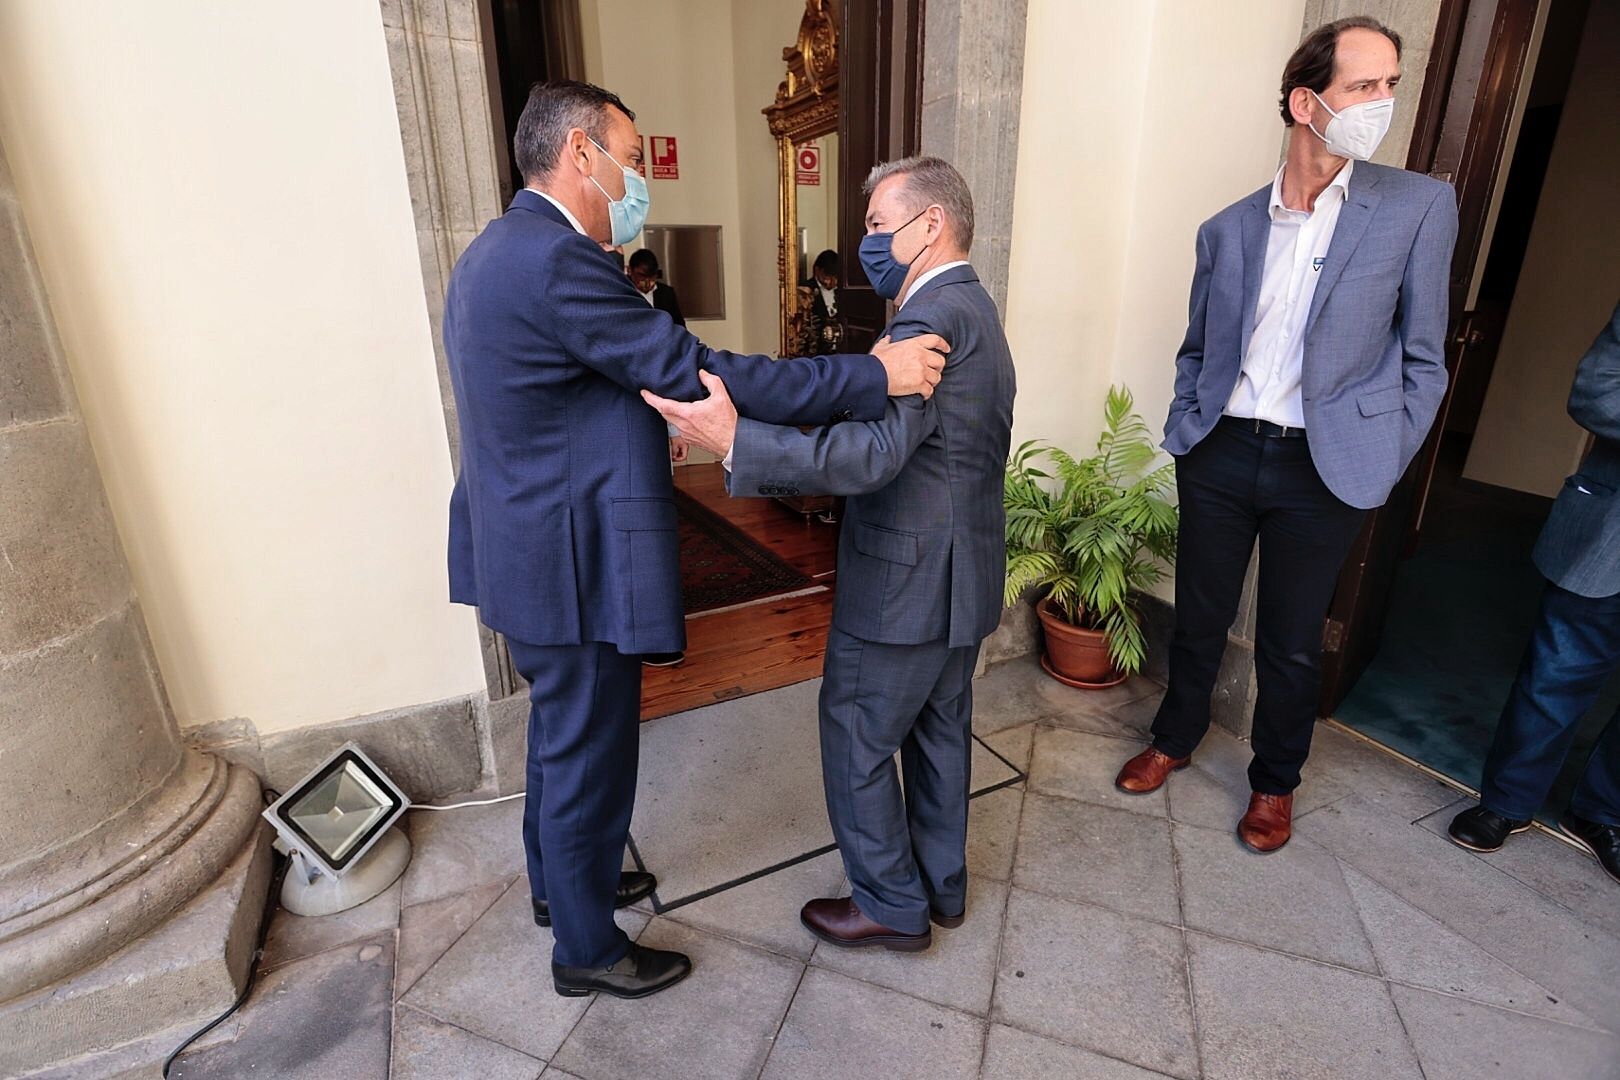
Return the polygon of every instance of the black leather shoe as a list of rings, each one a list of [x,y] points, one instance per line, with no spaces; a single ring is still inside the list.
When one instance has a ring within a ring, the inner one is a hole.
[[[1514,820],[1503,817],[1481,806],[1476,806],[1458,814],[1449,825],[1448,832],[1452,840],[1461,847],[1478,852],[1494,852],[1500,849],[1509,835],[1529,830],[1531,824],[1529,820]]]
[[[954,929],[960,927],[965,920],[965,910],[953,916],[946,915],[931,909],[930,914],[930,921],[935,925],[945,929]]]
[[[1559,822],[1560,830],[1594,855],[1602,869],[1613,879],[1620,883],[1620,826],[1602,824],[1581,818],[1566,810]]]
[[[655,876],[650,873],[639,871],[623,871],[616,891],[615,908],[624,908],[650,895],[655,891],[657,884]],[[535,923],[542,927],[551,927],[548,901],[531,898]]]
[[[624,957],[608,968],[581,968],[552,963],[555,990],[560,996],[581,998],[595,992],[621,998],[636,999],[649,996],[676,984],[690,973],[692,966],[689,957],[680,953],[643,947],[632,943]]]

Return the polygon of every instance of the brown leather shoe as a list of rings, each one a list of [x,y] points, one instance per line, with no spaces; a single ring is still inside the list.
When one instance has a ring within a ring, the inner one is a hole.
[[[801,910],[801,921],[815,936],[831,944],[842,947],[864,947],[881,946],[894,951],[919,951],[927,949],[931,943],[931,931],[926,928],[919,934],[906,934],[884,926],[866,917],[859,909],[853,897],[816,899],[807,903]]]
[[[1122,768],[1115,781],[1116,787],[1122,791],[1133,794],[1146,794],[1158,790],[1166,781],[1170,773],[1187,767],[1191,757],[1171,758],[1153,747],[1149,748],[1129,760]]]
[[[1237,831],[1242,842],[1256,852],[1270,853],[1284,846],[1291,836],[1292,795],[1275,795],[1253,792],[1247,811],[1239,823]]]

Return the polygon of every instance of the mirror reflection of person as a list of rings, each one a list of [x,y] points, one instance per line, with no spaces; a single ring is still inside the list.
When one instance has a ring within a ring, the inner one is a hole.
[[[662,281],[662,273],[656,254],[648,248],[642,248],[634,252],[629,259],[627,272],[633,285],[650,305],[669,314],[675,323],[680,326],[686,325],[675,290]]]
[[[840,313],[841,302],[841,263],[837,252],[828,248],[819,254],[813,264],[811,277],[799,285],[800,319],[795,351],[812,355],[836,350],[845,335]]]

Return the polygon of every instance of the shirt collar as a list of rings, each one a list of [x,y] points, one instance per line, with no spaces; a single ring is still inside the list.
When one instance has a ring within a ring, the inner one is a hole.
[[[531,187],[525,189],[544,198],[557,208],[564,216],[573,229],[582,235],[586,234],[581,224],[572,212],[558,200],[547,192]]]
[[[903,307],[904,303],[921,291],[925,284],[946,271],[958,267],[970,265],[966,260],[957,260],[940,265],[925,273],[915,281],[898,306]]]
[[[1295,211],[1285,206],[1282,199],[1281,185],[1286,164],[1280,166],[1274,178],[1268,208],[1269,213],[1274,219],[1278,211],[1293,213],[1302,213],[1306,211]],[[1337,188],[1341,202],[1347,198],[1350,180],[1355,162],[1354,159],[1347,159],[1345,164],[1325,188],[1323,194]]]

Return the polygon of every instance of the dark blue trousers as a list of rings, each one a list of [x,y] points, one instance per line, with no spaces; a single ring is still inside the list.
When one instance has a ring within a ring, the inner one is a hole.
[[[820,699],[820,734],[824,786],[830,820],[860,911],[899,933],[921,933],[928,927],[930,907],[950,916],[963,910],[966,898],[966,844],[971,748],[972,677],[980,646],[949,648],[944,640],[920,645],[881,644],[858,639],[834,628],[829,634]],[[904,793],[893,760],[900,753]]]
[[[1484,807],[1515,821],[1529,819],[1540,809],[1567,756],[1579,720],[1591,707],[1620,660],[1620,595],[1596,599],[1582,596],[1548,583],[1535,629],[1501,717],[1485,766],[1481,787]],[[1612,718],[1597,743],[1569,806],[1577,816],[1604,824],[1620,825],[1620,718]]]
[[[552,958],[562,965],[604,968],[624,957],[630,941],[614,922],[614,902],[624,857],[634,800],[639,754],[640,661],[603,642],[571,646],[539,646],[507,639],[515,667],[531,685],[526,804],[523,831],[532,895],[549,903],[555,942]]]

